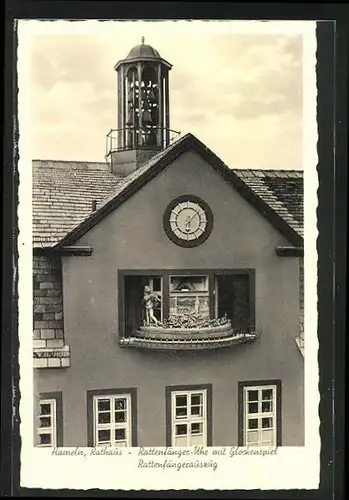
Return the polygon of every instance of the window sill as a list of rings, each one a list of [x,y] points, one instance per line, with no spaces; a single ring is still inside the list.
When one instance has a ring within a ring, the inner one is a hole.
[[[120,339],[119,344],[122,347],[131,347],[146,348],[160,350],[199,350],[214,349],[253,342],[259,338],[259,331],[255,329],[242,330],[238,331],[233,329],[229,326],[220,326],[196,329],[194,328],[182,328],[142,327],[131,337],[124,338]]]
[[[50,340],[34,341],[33,358],[33,368],[68,368],[70,365],[70,347],[64,344],[63,340],[57,339]]]

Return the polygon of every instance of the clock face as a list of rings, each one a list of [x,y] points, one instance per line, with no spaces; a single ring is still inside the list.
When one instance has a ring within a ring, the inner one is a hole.
[[[184,195],[170,202],[164,214],[164,228],[169,238],[175,243],[181,246],[189,247],[196,246],[200,244],[207,239],[212,229],[213,219],[212,213],[208,205],[204,201],[197,197],[192,195]]]

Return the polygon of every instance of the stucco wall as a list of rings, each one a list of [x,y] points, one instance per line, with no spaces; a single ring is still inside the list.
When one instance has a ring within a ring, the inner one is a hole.
[[[37,385],[39,392],[63,391],[64,445],[87,445],[86,390],[97,389],[137,387],[138,410],[138,445],[158,446],[165,445],[165,386],[169,385],[213,383],[213,445],[238,444],[238,381],[250,380],[282,379],[282,445],[303,445],[303,360],[294,341],[299,329],[299,274],[298,259],[277,257],[275,250],[276,245],[288,244],[270,224],[229,186],[196,154],[188,151],[81,238],[76,244],[93,246],[93,252],[91,257],[63,257],[64,324],[66,341],[71,346],[71,367],[65,370],[37,370]],[[215,351],[176,354],[119,348],[116,342],[118,323],[118,285],[117,278],[119,269],[147,269],[153,268],[254,268],[256,273],[256,325],[263,331],[259,342]],[[214,226],[210,238],[198,248],[180,248],[168,240],[162,225],[162,215],[167,205],[173,198],[186,193],[198,195],[210,205],[214,215]]]

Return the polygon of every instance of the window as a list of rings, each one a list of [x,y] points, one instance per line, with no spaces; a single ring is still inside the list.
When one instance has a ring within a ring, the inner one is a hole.
[[[55,448],[62,445],[62,397],[61,393],[49,393],[47,394],[41,394],[39,402],[38,423],[37,431],[38,437],[38,446],[43,447],[51,447]]]
[[[203,324],[209,320],[214,320],[225,317],[230,320],[233,328],[245,332],[254,327],[255,306],[254,301],[254,270],[175,270],[127,271],[121,270],[119,274],[119,329],[122,338],[134,335],[142,326],[157,325],[159,322],[172,327],[192,326],[199,323]],[[145,308],[145,292],[146,288],[152,297],[154,319],[148,319]]]
[[[39,438],[39,446],[45,446],[56,447],[57,436],[56,435],[56,402],[53,398],[52,400],[40,400],[39,426],[38,430]]]
[[[146,320],[144,305],[144,300],[145,288],[149,287],[151,295],[155,296],[153,312],[157,321],[163,321],[163,280],[162,276],[142,275],[132,274],[124,277],[124,285],[123,289],[125,296],[125,303],[120,315],[120,318],[124,318],[125,322],[123,329],[130,335],[140,327]]]
[[[98,447],[102,446],[121,447],[135,446],[135,437],[136,425],[135,418],[136,414],[135,401],[135,389],[131,389],[127,392],[119,391],[88,391],[87,395],[88,407],[88,442],[89,446]]]
[[[214,280],[214,285],[215,303],[214,308],[216,317],[222,317],[227,316],[231,321],[233,327],[239,330],[246,330],[250,327],[254,327],[254,295],[253,291],[254,279],[252,273],[231,273],[227,272],[215,275]]]
[[[211,437],[212,433],[211,424],[211,386],[192,386],[188,388],[177,388],[167,387],[167,403],[168,435],[167,440],[169,446],[183,447],[196,446],[207,446],[211,445]]]
[[[240,404],[240,411],[242,414],[242,422],[239,423],[242,427],[242,437],[239,444],[243,446],[276,446],[281,444],[281,431],[280,427],[281,423],[281,383],[278,381],[274,383],[245,383],[240,386],[241,399]]]
[[[169,311],[169,317],[174,318],[179,316],[195,314],[205,319],[209,318],[209,301],[208,276],[170,276]]]

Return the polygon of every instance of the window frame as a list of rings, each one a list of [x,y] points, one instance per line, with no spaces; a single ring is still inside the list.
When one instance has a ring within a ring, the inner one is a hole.
[[[217,307],[216,309],[217,295],[215,288],[216,277],[220,275],[232,275],[237,274],[249,276],[249,306],[250,310],[249,327],[254,329],[255,325],[255,269],[251,268],[244,268],[240,269],[236,268],[218,268],[214,269],[210,268],[204,269],[200,268],[180,269],[167,269],[118,269],[118,341],[128,336],[125,330],[125,308],[126,304],[125,295],[125,277],[129,275],[135,276],[148,276],[152,278],[157,277],[162,278],[162,315],[163,319],[168,319],[169,315],[170,289],[170,278],[174,276],[208,276],[209,318],[212,319],[216,316]]]
[[[242,446],[247,447],[248,446],[246,439],[246,423],[247,417],[245,409],[246,409],[246,404],[245,394],[250,390],[259,389],[257,390],[275,388],[275,406],[273,411],[275,418],[275,424],[274,424],[276,436],[275,445],[272,446],[282,446],[282,384],[281,380],[260,380],[258,381],[243,381],[238,383],[238,446]],[[260,418],[261,413],[256,413],[256,418]],[[252,446],[264,446],[260,444]]]
[[[165,390],[166,406],[166,446],[170,447],[174,446],[173,441],[174,419],[173,420],[174,411],[173,400],[174,396],[183,393],[187,394],[205,392],[204,403],[204,413],[205,417],[204,430],[206,430],[206,442],[205,446],[212,446],[212,384],[201,384],[197,385],[186,385],[166,386]],[[191,445],[194,446],[204,446],[202,445]]]
[[[88,390],[86,394],[87,406],[87,445],[90,447],[96,447],[103,446],[103,444],[97,445],[95,440],[97,426],[96,417],[96,401],[99,399],[109,398],[126,397],[130,403],[131,408],[129,412],[129,417],[130,421],[128,423],[130,439],[130,444],[125,447],[137,447],[137,389],[133,387],[134,388],[107,389]]]
[[[210,302],[213,300],[210,296],[210,278],[209,274],[205,273],[201,275],[197,274],[184,275],[174,274],[170,273],[168,277],[169,281],[169,305],[168,318],[173,314],[178,314],[176,313],[171,313],[171,299],[175,299],[176,306],[178,309],[178,299],[189,298],[195,297],[195,299],[203,298],[207,297],[208,301],[208,317],[211,317]],[[205,278],[204,284],[205,288],[202,290],[180,291],[181,290],[171,290],[172,279],[175,278]]]
[[[38,399],[39,408],[39,412],[37,416],[37,420],[38,424],[36,427],[36,434],[39,441],[40,434],[50,434],[50,432],[39,432],[43,429],[52,429],[52,441],[50,445],[40,444],[38,440],[37,446],[41,448],[52,448],[54,449],[63,446],[63,415],[62,392],[51,392],[47,393],[40,393]],[[51,420],[51,426],[48,428],[41,428],[39,425],[41,413],[40,414],[41,404],[52,404],[54,411],[53,415],[50,412]]]

